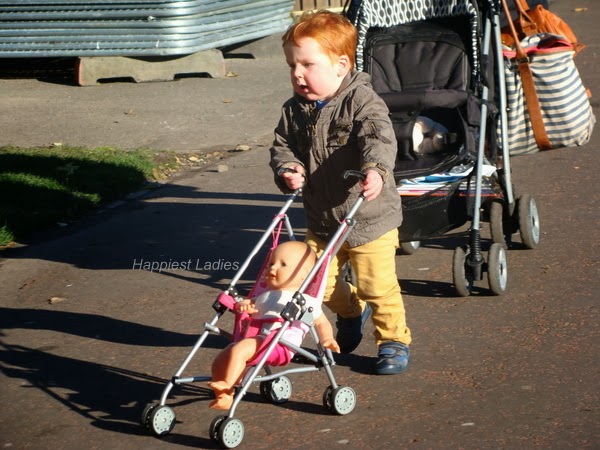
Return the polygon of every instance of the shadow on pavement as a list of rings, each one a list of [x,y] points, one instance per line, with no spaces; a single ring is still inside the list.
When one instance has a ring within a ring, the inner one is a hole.
[[[166,347],[192,347],[199,336],[179,333],[151,326],[138,324],[101,315],[26,308],[18,309],[4,308],[0,307],[0,330],[18,329],[45,330],[59,332],[92,339],[135,346]],[[223,338],[210,335],[202,346],[212,348],[222,348],[226,345]]]
[[[0,344],[0,354],[1,370],[6,377],[26,380],[17,389],[34,388],[46,394],[69,409],[92,420],[96,426],[116,432],[131,434],[143,434],[143,430],[139,425],[140,415],[144,406],[139,399],[147,398],[148,392],[160,392],[159,386],[166,384],[165,380],[142,373],[114,367],[51,354],[52,348],[34,349],[19,345]],[[194,396],[194,401],[210,399],[211,390],[207,388],[184,386],[179,389],[177,394],[183,396]]]
[[[200,281],[209,287],[223,288],[234,273],[231,267],[239,266],[248,256],[286,199],[283,195],[238,193],[202,192],[191,186],[179,185],[170,185],[153,192],[143,200],[130,200],[124,205],[87,218],[65,230],[55,230],[51,233],[40,236],[27,247],[7,249],[0,256],[9,259],[33,259],[65,263],[75,267],[93,270],[145,270],[196,283]],[[288,212],[295,231],[305,222],[301,208],[292,207]],[[262,262],[260,252],[246,271],[251,277],[242,281],[251,282],[253,274],[257,273]],[[174,267],[187,270],[171,270]],[[269,238],[264,246],[271,244]]]

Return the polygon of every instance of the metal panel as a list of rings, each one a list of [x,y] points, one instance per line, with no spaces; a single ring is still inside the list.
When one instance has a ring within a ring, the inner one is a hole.
[[[37,1],[22,0],[3,2],[0,7],[0,57],[91,56],[158,56],[187,54],[267,36],[285,30],[291,23],[292,0],[206,0],[162,1],[128,1],[122,0],[85,2],[72,0]]]

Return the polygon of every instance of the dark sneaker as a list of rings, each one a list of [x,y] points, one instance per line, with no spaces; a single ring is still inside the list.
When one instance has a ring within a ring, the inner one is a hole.
[[[411,359],[409,348],[406,344],[399,342],[388,341],[383,343],[379,346],[378,359],[376,365],[376,373],[380,375],[398,374],[404,372],[408,367]]]
[[[360,316],[355,318],[344,318],[338,315],[337,316],[336,326],[337,328],[336,340],[340,348],[341,353],[350,353],[356,349],[362,340],[364,326],[371,314],[371,308],[367,303],[365,308]]]

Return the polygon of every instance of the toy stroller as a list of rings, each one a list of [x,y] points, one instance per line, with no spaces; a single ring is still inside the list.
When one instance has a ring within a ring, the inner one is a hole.
[[[348,415],[356,406],[356,397],[353,388],[338,385],[331,369],[335,364],[330,350],[324,348],[321,344],[313,322],[312,308],[307,308],[304,294],[313,296],[321,300],[324,293],[329,263],[346,239],[355,223],[354,217],[365,197],[361,195],[343,220],[333,237],[298,290],[294,294],[281,313],[281,324],[256,363],[248,366],[239,385],[227,415],[219,415],[211,422],[209,430],[210,438],[224,448],[235,448],[242,442],[244,435],[244,424],[235,415],[237,407],[253,382],[259,383],[261,396],[267,401],[276,404],[287,402],[292,394],[292,383],[286,375],[324,370],[330,383],[323,393],[323,404],[331,412],[338,415]],[[273,244],[249,297],[259,294],[262,288],[260,282],[266,269],[270,254],[277,245],[281,229],[284,224],[290,240],[294,240],[294,233],[286,212],[300,193],[300,189],[291,194],[240,268],[226,289],[219,294],[213,305],[216,314],[211,321],[204,324],[204,331],[164,390],[159,403],[148,404],[142,414],[142,425],[155,435],[162,436],[171,432],[175,424],[175,413],[165,402],[174,385],[196,382],[210,381],[212,376],[201,376],[181,377],[184,371],[209,334],[226,335],[236,342],[241,336],[242,317],[236,314],[236,324],[233,335],[224,332],[215,325],[224,313],[234,310],[235,304],[243,299],[235,286],[252,261],[272,233]],[[274,349],[279,343],[310,363],[297,367],[290,367],[276,373],[267,362]],[[307,328],[316,344],[317,355],[289,342],[282,338],[286,330],[296,320]],[[363,177],[360,172],[349,171],[344,174],[345,179],[349,176]],[[259,374],[263,368],[265,375]]]
[[[507,249],[515,232],[520,231],[522,244],[527,248],[536,248],[541,236],[537,205],[529,194],[514,198],[507,135],[506,94],[500,33],[500,0],[353,0],[346,15],[358,27],[357,66],[370,74],[374,89],[388,105],[398,143],[398,151],[394,173],[398,191],[402,199],[404,220],[399,230],[402,250],[408,254],[414,253],[422,240],[437,237],[460,227],[470,220],[468,245],[455,248],[453,260],[453,281],[458,296],[469,296],[476,281],[482,280],[485,273],[491,292],[496,295],[504,293],[507,286]],[[480,220],[489,220],[492,243],[486,260],[482,254]]]

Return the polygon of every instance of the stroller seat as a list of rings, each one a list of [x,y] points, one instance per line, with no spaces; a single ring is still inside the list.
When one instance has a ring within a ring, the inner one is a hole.
[[[388,107],[398,143],[398,150],[394,174],[397,181],[441,172],[464,162],[474,141],[471,130],[479,125],[479,108],[474,97],[470,92],[472,59],[466,49],[465,39],[448,24],[460,27],[462,22],[445,20],[444,25],[428,21],[422,21],[386,27],[371,27],[366,34],[364,68],[371,76],[373,88],[382,98]],[[437,124],[446,131],[442,146],[438,151],[421,154],[413,143],[415,124],[423,118]]]
[[[417,22],[385,28],[371,28],[367,34],[367,56],[364,69],[371,75],[374,90],[378,93],[398,92],[414,90],[445,89],[466,90],[469,84],[470,70],[469,59],[461,36],[448,27],[428,22]]]
[[[219,303],[225,306],[231,311],[235,313],[234,328],[231,338],[231,342],[237,342],[242,339],[256,336],[262,334],[264,339],[253,359],[248,362],[247,367],[256,366],[266,353],[265,365],[273,367],[284,366],[290,363],[296,353],[294,349],[299,347],[312,326],[312,318],[307,315],[298,320],[293,320],[281,337],[279,345],[275,347],[273,351],[267,352],[270,343],[276,336],[284,321],[282,317],[255,318],[244,312],[235,312],[236,299],[226,293],[221,293],[218,299]],[[284,305],[294,300],[292,291],[279,291],[275,294],[282,294],[277,303]],[[303,293],[303,297],[309,305],[320,301],[316,298]],[[268,295],[273,293],[264,292],[259,295]]]

